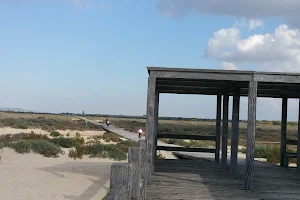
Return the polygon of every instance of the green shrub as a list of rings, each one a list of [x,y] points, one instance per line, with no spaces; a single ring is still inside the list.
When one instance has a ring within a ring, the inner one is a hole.
[[[86,151],[85,154],[90,155],[90,157],[109,158],[116,160],[125,160],[127,159],[127,155],[119,148],[115,145],[94,144],[93,145],[89,145],[86,147]]]
[[[138,143],[137,145],[137,142],[129,140],[125,140],[127,141],[122,141],[116,144],[123,152],[127,153],[129,148],[132,147],[137,147]]]
[[[14,149],[16,152],[24,154],[25,153],[29,153],[31,149],[31,143],[28,141],[18,141],[18,142],[11,144],[10,147]]]
[[[24,124],[18,124],[17,123],[16,128],[23,129],[28,129],[28,126]]]
[[[78,143],[74,138],[66,138],[60,137],[62,138],[54,138],[50,139],[50,143],[51,142],[60,147],[67,148],[75,147]]]
[[[81,134],[78,132],[76,132],[76,137],[81,137]]]
[[[81,144],[77,144],[75,147],[75,149],[71,149],[69,152],[69,157],[73,158],[75,161],[78,157],[78,159],[82,159],[84,154],[85,154],[86,146],[85,146]]]
[[[58,137],[62,135],[57,131],[52,131],[50,134],[50,136],[54,137]]]
[[[103,134],[103,139],[107,142],[111,141],[115,142],[119,142],[122,141],[118,135],[114,133],[111,132]]]
[[[63,154],[63,151],[58,147],[54,144],[48,141],[42,140],[32,140],[30,141],[31,145],[31,150],[32,148],[33,152],[41,154],[45,156],[46,157],[58,157],[58,154]]]

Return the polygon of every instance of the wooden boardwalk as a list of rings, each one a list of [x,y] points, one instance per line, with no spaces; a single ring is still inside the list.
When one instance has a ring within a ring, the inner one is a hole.
[[[193,200],[205,199],[222,200],[226,199],[230,200],[251,199],[269,200],[274,199],[282,200],[285,199],[300,199],[300,174],[296,173],[295,169],[284,168],[268,163],[255,162],[254,181],[254,192],[250,193],[244,190],[245,167],[240,164],[238,167],[238,172],[237,177],[235,180],[230,177],[229,173],[220,169],[219,165],[212,161],[202,159],[198,160],[157,160],[155,166],[155,171],[152,177],[152,184],[147,187],[147,199],[152,200],[152,199]]]

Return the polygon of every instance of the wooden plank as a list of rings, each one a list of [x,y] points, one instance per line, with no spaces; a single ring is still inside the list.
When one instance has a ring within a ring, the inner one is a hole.
[[[199,148],[189,148],[179,147],[163,146],[157,146],[157,150],[173,151],[177,151],[192,152],[200,152],[215,153],[215,149]]]
[[[158,134],[158,138],[164,138],[181,139],[186,139],[197,140],[201,140],[216,141],[216,136],[209,136],[193,135],[188,135],[172,134]]]
[[[231,153],[230,168],[231,176],[234,178],[236,178],[237,170],[237,161],[238,147],[238,143],[239,125],[239,111],[240,103],[239,88],[235,88],[235,93],[233,97],[233,102],[232,121],[232,128],[231,147]]]
[[[300,83],[299,75],[288,74],[284,74],[280,73],[282,74],[254,74],[253,80],[259,82],[267,82],[284,83]]]
[[[217,100],[216,117],[216,134],[215,139],[216,143],[215,144],[216,150],[215,157],[215,161],[218,162],[220,161],[220,143],[221,127],[221,117],[222,101],[221,103],[222,99],[222,95],[220,94],[217,95]]]
[[[194,73],[196,72],[191,72],[185,71],[187,72],[175,71],[151,71],[150,74],[151,77],[162,78],[176,78],[191,79],[195,79],[214,80],[219,80],[238,81],[248,81],[252,80],[253,75],[252,74],[242,73],[244,74],[224,73],[216,73],[212,71],[213,72],[202,72]]]
[[[246,160],[246,171],[245,186],[245,190],[247,191],[251,191],[253,190],[253,186],[254,166],[254,160],[255,140],[256,120],[256,112],[257,92],[257,82],[253,81],[249,81],[249,87],[248,108],[248,114],[247,135],[247,139]]]
[[[155,135],[154,130],[155,132],[155,104],[156,84],[156,78],[152,77],[148,77],[148,86],[147,103],[147,107],[146,126],[146,133],[147,145],[148,151],[147,149],[148,155],[148,162],[149,170],[147,173],[147,184],[151,184],[151,175],[153,170],[154,172],[153,148]]]
[[[138,145],[141,149],[141,160],[140,177],[141,181],[140,190],[140,200],[145,200],[146,198],[146,190],[147,182],[146,178],[147,168],[147,141],[145,140],[139,140]]]
[[[283,97],[282,100],[282,109],[281,126],[281,140],[280,157],[280,166],[283,167],[284,167],[285,164],[284,159],[285,159],[284,156],[286,152],[286,139],[287,121],[287,109],[288,101],[287,97]]]
[[[287,138],[286,143],[286,144],[291,145],[297,145],[298,140],[288,140]]]
[[[223,124],[222,129],[223,127],[222,136],[222,149],[221,166],[224,169],[228,168],[227,167],[227,154],[228,136],[228,109],[229,97],[228,95],[224,95],[223,98]]]
[[[155,92],[155,101],[154,120],[155,125],[154,128],[154,133],[155,137],[154,135],[153,151],[153,157],[154,165],[157,158],[157,141],[158,127],[158,123],[159,107],[159,94],[157,90]],[[152,169],[152,173],[154,173],[154,166]]]
[[[141,148],[139,147],[130,147],[128,151],[128,161],[131,165],[131,169],[130,188],[130,193],[131,199],[136,199],[134,200],[140,199],[140,185],[141,179],[140,181],[141,167]]]
[[[298,132],[297,137],[298,135],[297,140],[297,155],[300,155],[300,99],[297,101],[299,101],[298,116]],[[300,172],[300,156],[297,156],[297,171]]]

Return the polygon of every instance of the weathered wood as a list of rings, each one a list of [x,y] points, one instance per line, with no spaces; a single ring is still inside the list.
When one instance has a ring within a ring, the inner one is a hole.
[[[254,166],[254,159],[255,141],[256,121],[256,111],[257,91],[257,82],[253,81],[249,81],[249,87],[248,108],[248,114],[247,135],[247,139],[246,160],[246,171],[245,186],[245,190],[247,191],[251,191],[253,190],[253,186]]]
[[[140,189],[140,198],[141,200],[145,200],[146,198],[146,189],[147,183],[146,179],[147,167],[147,141],[145,140],[139,140],[138,144],[141,149],[141,160],[140,177],[141,182]]]
[[[222,96],[223,95],[219,94],[217,96],[217,100],[216,117],[216,134],[215,141],[216,141],[215,145],[216,149],[215,156],[215,161],[218,162],[220,161],[220,143],[221,127],[221,114],[222,104],[221,106],[222,102],[221,103],[222,99]]]
[[[286,142],[286,144],[291,145],[297,145],[298,140],[291,140],[287,139]]]
[[[298,115],[298,132],[297,136],[298,134],[297,141],[297,155],[300,155],[300,100],[299,98],[299,102]],[[300,172],[300,156],[297,156],[297,171]]]
[[[173,151],[177,151],[192,152],[200,152],[215,153],[215,149],[199,148],[189,148],[179,147],[163,146],[157,146],[157,150]]]
[[[223,98],[223,124],[222,129],[223,127],[222,134],[222,149],[221,166],[224,169],[228,168],[227,167],[227,154],[228,136],[228,109],[229,97],[228,95],[224,95]]]
[[[158,138],[165,138],[180,139],[184,139],[199,140],[216,141],[216,136],[209,136],[193,135],[187,135],[171,134],[158,134]]]
[[[131,171],[130,186],[131,184],[130,193],[131,199],[136,199],[134,200],[140,199],[140,187],[141,179],[140,181],[141,167],[141,148],[139,147],[130,147],[128,151],[128,161],[130,165],[131,163]]]
[[[261,82],[267,82],[284,83],[300,83],[299,76],[299,74],[294,74],[288,73],[290,74],[284,73],[273,74],[259,73],[261,74],[257,73],[253,76],[254,81]]]
[[[232,121],[232,127],[231,146],[231,153],[230,168],[231,176],[234,178],[236,178],[237,170],[237,162],[238,146],[238,142],[239,124],[239,111],[240,103],[239,88],[235,88],[235,93],[233,97],[233,102]]]
[[[130,191],[131,185],[130,187],[131,169],[131,164],[127,163],[113,163],[111,167],[110,182],[110,190],[109,192],[104,199],[105,200],[115,200],[119,199],[124,200],[128,200],[130,197]]]
[[[281,140],[280,157],[280,166],[283,167],[284,167],[284,156],[286,152],[286,138],[287,120],[287,111],[288,99],[285,97],[283,97],[282,100],[282,110],[281,127]]]
[[[283,165],[286,169],[288,166],[289,162],[289,158],[297,158],[297,153],[288,153],[284,154],[284,163]]]
[[[149,170],[147,173],[147,184],[151,184],[151,174],[153,170],[154,172],[154,164],[153,155],[154,149],[155,131],[155,106],[156,82],[156,78],[152,77],[148,77],[148,86],[147,105],[147,110],[146,129],[146,133],[147,145],[148,151],[147,149],[148,155],[148,162]]]
[[[278,200],[287,199],[299,199],[300,193],[299,187],[300,179],[293,169],[280,168],[273,164],[259,162],[255,161],[255,177],[254,184],[256,189],[251,192],[246,192],[243,190],[243,186],[245,167],[244,163],[239,162],[239,170],[237,174],[237,178],[233,181],[227,173],[219,169],[219,165],[212,160],[201,159],[197,160],[158,160],[155,166],[156,170],[152,178],[154,183],[147,188],[147,200],[158,199],[166,200],[193,199],[224,200],[233,200],[247,199],[251,200],[266,199]]]
[[[158,123],[159,107],[159,94],[157,90],[155,92],[155,103],[154,108],[155,106],[154,120],[155,124],[154,128],[154,132],[155,136],[154,135],[153,150],[153,157],[154,165],[157,158],[157,141],[158,127]],[[152,169],[152,173],[154,173],[154,166]]]

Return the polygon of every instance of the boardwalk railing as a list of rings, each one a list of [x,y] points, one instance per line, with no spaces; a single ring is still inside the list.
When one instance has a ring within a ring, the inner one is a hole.
[[[138,147],[129,148],[128,155],[128,163],[113,163],[111,167],[110,184],[110,189],[104,200],[128,200],[126,199],[144,200],[146,197],[146,185],[147,181],[146,178],[147,173],[150,173],[148,164],[147,163],[147,140],[140,140]]]

